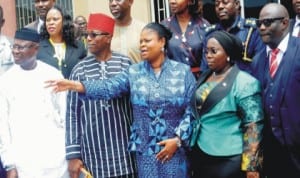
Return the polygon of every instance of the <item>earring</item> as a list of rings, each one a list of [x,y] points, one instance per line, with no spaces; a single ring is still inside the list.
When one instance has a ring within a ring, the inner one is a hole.
[[[230,57],[228,56],[226,60],[228,61],[226,62],[230,62]]]
[[[161,51],[164,52],[165,50],[164,46],[163,48],[162,46]]]

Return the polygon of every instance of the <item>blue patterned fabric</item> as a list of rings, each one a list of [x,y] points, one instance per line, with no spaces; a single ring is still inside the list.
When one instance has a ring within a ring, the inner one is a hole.
[[[201,67],[201,71],[207,70],[207,66],[203,65],[202,66],[203,44],[205,37],[205,33],[204,28],[209,25],[205,19],[201,18],[192,18],[189,23],[185,32],[182,32],[178,21],[176,16],[172,16],[164,20],[160,23],[162,24],[171,30],[173,34],[171,40],[170,38],[167,53],[168,57],[176,61],[181,62],[187,64],[192,67]]]
[[[195,84],[195,80],[193,75],[190,71],[189,66],[166,58],[161,69],[160,75],[157,78],[149,63],[145,61],[133,65],[126,71],[109,80],[99,81],[99,80],[91,82],[87,80],[83,82],[86,92],[82,97],[93,98],[99,98],[106,99],[114,97],[118,97],[124,94],[130,94],[131,102],[133,109],[134,120],[131,129],[132,133],[130,139],[129,150],[134,151],[141,155],[153,157],[148,159],[150,167],[138,170],[139,176],[145,173],[144,171],[149,171],[153,177],[162,177],[160,174],[166,173],[163,171],[159,171],[154,174],[151,173],[153,169],[162,166],[155,158],[155,154],[162,150],[156,143],[167,138],[172,138],[177,135],[181,138],[183,145],[188,145],[191,132],[191,119],[190,100]],[[164,174],[165,177],[171,177],[179,171],[177,161],[176,164],[169,162],[162,165],[168,165],[170,167],[176,167],[169,176]],[[185,152],[177,151],[172,159],[185,159]],[[186,161],[182,161],[182,165],[186,171]],[[138,157],[137,164],[141,161]]]

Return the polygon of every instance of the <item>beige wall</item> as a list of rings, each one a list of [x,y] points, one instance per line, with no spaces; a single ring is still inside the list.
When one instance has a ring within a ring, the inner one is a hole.
[[[1,31],[1,33],[9,37],[13,38],[16,28],[16,19],[15,15],[11,15],[16,13],[15,8],[15,1],[1,0],[0,1],[0,3],[3,9],[4,16],[5,22],[5,23]]]
[[[82,15],[86,17],[88,17],[89,13],[95,13],[99,12],[104,13],[111,16],[111,14],[109,10],[108,1],[109,0],[75,0],[77,1],[73,1],[73,3],[74,17],[78,15]],[[131,9],[132,13],[132,17],[140,20],[146,22],[150,22],[151,17],[150,6],[150,1],[148,0],[135,0]]]

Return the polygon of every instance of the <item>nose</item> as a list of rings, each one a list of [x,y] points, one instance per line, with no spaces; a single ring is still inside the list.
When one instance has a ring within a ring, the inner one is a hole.
[[[225,5],[223,2],[220,2],[214,7],[218,9],[223,9]]]

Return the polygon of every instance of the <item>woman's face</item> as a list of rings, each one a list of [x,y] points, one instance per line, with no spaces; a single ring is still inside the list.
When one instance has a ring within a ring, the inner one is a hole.
[[[209,68],[215,71],[221,71],[229,64],[227,60],[228,55],[227,55],[225,51],[218,41],[214,38],[210,38],[207,43],[207,46],[205,52],[206,58]]]
[[[57,36],[62,35],[63,23],[62,15],[59,10],[55,9],[51,9],[47,14],[46,19],[46,27],[48,34],[49,32],[50,37],[53,36]]]
[[[154,61],[158,59],[161,55],[164,55],[164,53],[162,50],[162,49],[164,46],[165,42],[164,38],[159,38],[157,32],[151,29],[143,29],[140,36],[140,45],[141,57],[146,60],[150,61]]]
[[[170,9],[172,14],[180,14],[188,10],[188,6],[189,0],[169,0]]]

